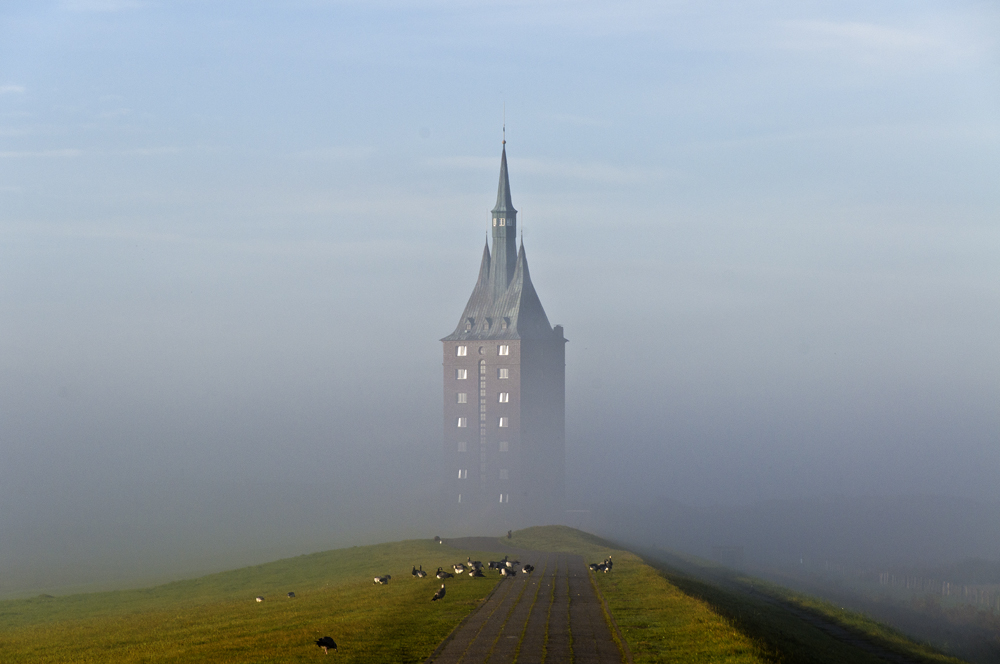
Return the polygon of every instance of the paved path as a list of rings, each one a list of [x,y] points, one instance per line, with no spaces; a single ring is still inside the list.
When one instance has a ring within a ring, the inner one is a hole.
[[[488,600],[465,620],[427,661],[437,664],[510,664],[548,664],[575,663],[586,664],[623,663],[622,654],[613,639],[599,599],[589,578],[589,571],[582,557],[568,554],[539,552],[509,549],[509,556],[519,560],[521,564],[530,563],[537,569],[531,574],[518,573],[516,577],[502,580]],[[453,547],[481,550],[499,550],[496,539],[466,538],[446,542]]]

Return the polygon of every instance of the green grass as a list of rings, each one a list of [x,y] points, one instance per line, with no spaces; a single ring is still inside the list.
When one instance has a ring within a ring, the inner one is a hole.
[[[636,663],[659,662],[682,662],[694,664],[725,662],[735,664],[781,661],[771,654],[764,643],[745,634],[703,600],[685,594],[656,570],[643,562],[638,556],[600,538],[566,527],[543,527],[517,531],[510,542],[513,546],[540,550],[576,553],[584,556],[586,562],[601,562],[610,554],[615,564],[610,574],[591,574],[606,601]]]
[[[418,581],[409,574],[413,564],[422,564],[427,571],[464,560],[469,553],[424,540],[330,551],[141,590],[135,590],[0,602],[0,662],[220,662],[279,662],[312,661],[323,652],[312,643],[322,635],[332,635],[339,645],[338,662],[422,662],[455,626],[493,589],[499,577],[472,579],[465,575],[449,579],[446,601],[431,603],[430,598],[441,582],[431,576]],[[394,578],[388,586],[373,586],[372,577],[390,573]],[[473,552],[474,557],[486,559],[488,552]],[[296,599],[286,598],[287,591],[295,591]],[[254,602],[257,595],[266,597],[263,603]]]

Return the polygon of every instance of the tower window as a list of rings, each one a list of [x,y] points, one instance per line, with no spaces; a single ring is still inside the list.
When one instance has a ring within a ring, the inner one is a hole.
[[[480,374],[484,374],[486,373],[486,369],[485,360],[481,360],[480,362],[479,369]]]
[[[465,328],[466,331],[470,331],[472,328],[474,324],[474,319],[470,317],[466,319]]]
[[[507,480],[509,479],[508,470],[506,469],[500,469],[499,472],[499,479],[502,480]]]
[[[463,428],[467,427],[467,418],[463,417],[461,417],[457,419],[457,427],[459,428]]]
[[[466,404],[468,401],[467,396],[468,398],[468,393],[457,393],[457,403],[462,404]]]
[[[505,226],[505,218],[500,218],[499,220],[499,224],[501,227]]]
[[[509,450],[509,442],[507,441],[500,441],[499,444],[499,451],[502,452],[508,452]]]
[[[462,501],[462,495],[460,494],[458,494],[458,503],[461,503]]]
[[[466,479],[467,477],[467,469],[459,469],[458,472],[458,479]]]
[[[509,368],[498,368],[498,379],[509,379]]]
[[[468,348],[467,346],[457,346],[456,349],[456,355],[460,357],[462,357],[467,356],[467,352]]]
[[[500,418],[499,419],[499,427],[504,428],[509,426],[509,418],[507,417],[502,417]]]
[[[460,380],[464,380],[468,378],[468,369],[456,369],[456,379]]]
[[[498,221],[496,217],[494,217],[493,220],[493,225],[494,227],[497,226],[497,221]]]
[[[509,393],[505,392],[501,392],[500,394],[499,392],[499,403],[508,403],[509,401]]]
[[[467,442],[465,441],[459,441],[457,444],[457,451],[461,453],[463,453],[467,451]]]
[[[502,356],[506,356],[509,355],[509,345],[499,345],[498,348],[498,355]]]

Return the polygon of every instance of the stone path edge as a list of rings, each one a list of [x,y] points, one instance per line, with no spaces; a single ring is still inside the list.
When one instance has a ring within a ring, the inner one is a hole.
[[[597,596],[601,601],[605,616],[607,621],[613,629],[613,633],[618,646],[625,658],[628,664],[634,664],[632,654],[625,638],[622,632],[614,618],[607,601],[596,582],[593,574],[589,574],[589,579]]]
[[[506,579],[501,579],[485,597],[479,602],[479,606],[475,607],[457,624],[453,628],[429,656],[424,660],[425,664],[432,664],[446,647],[453,639],[456,634],[474,614],[478,611],[481,606],[486,604],[490,599],[501,587]]]

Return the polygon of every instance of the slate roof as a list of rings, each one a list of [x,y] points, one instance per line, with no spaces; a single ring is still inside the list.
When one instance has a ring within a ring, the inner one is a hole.
[[[480,270],[475,286],[455,331],[441,341],[468,340],[521,339],[531,338],[540,339],[550,338],[557,334],[551,326],[531,281],[523,241],[518,250],[513,272],[508,284],[491,283],[497,279],[505,278],[502,270],[491,270],[491,255],[488,244],[484,248]],[[514,211],[511,199],[507,171],[505,148],[502,153],[500,178],[497,203],[492,213]]]

